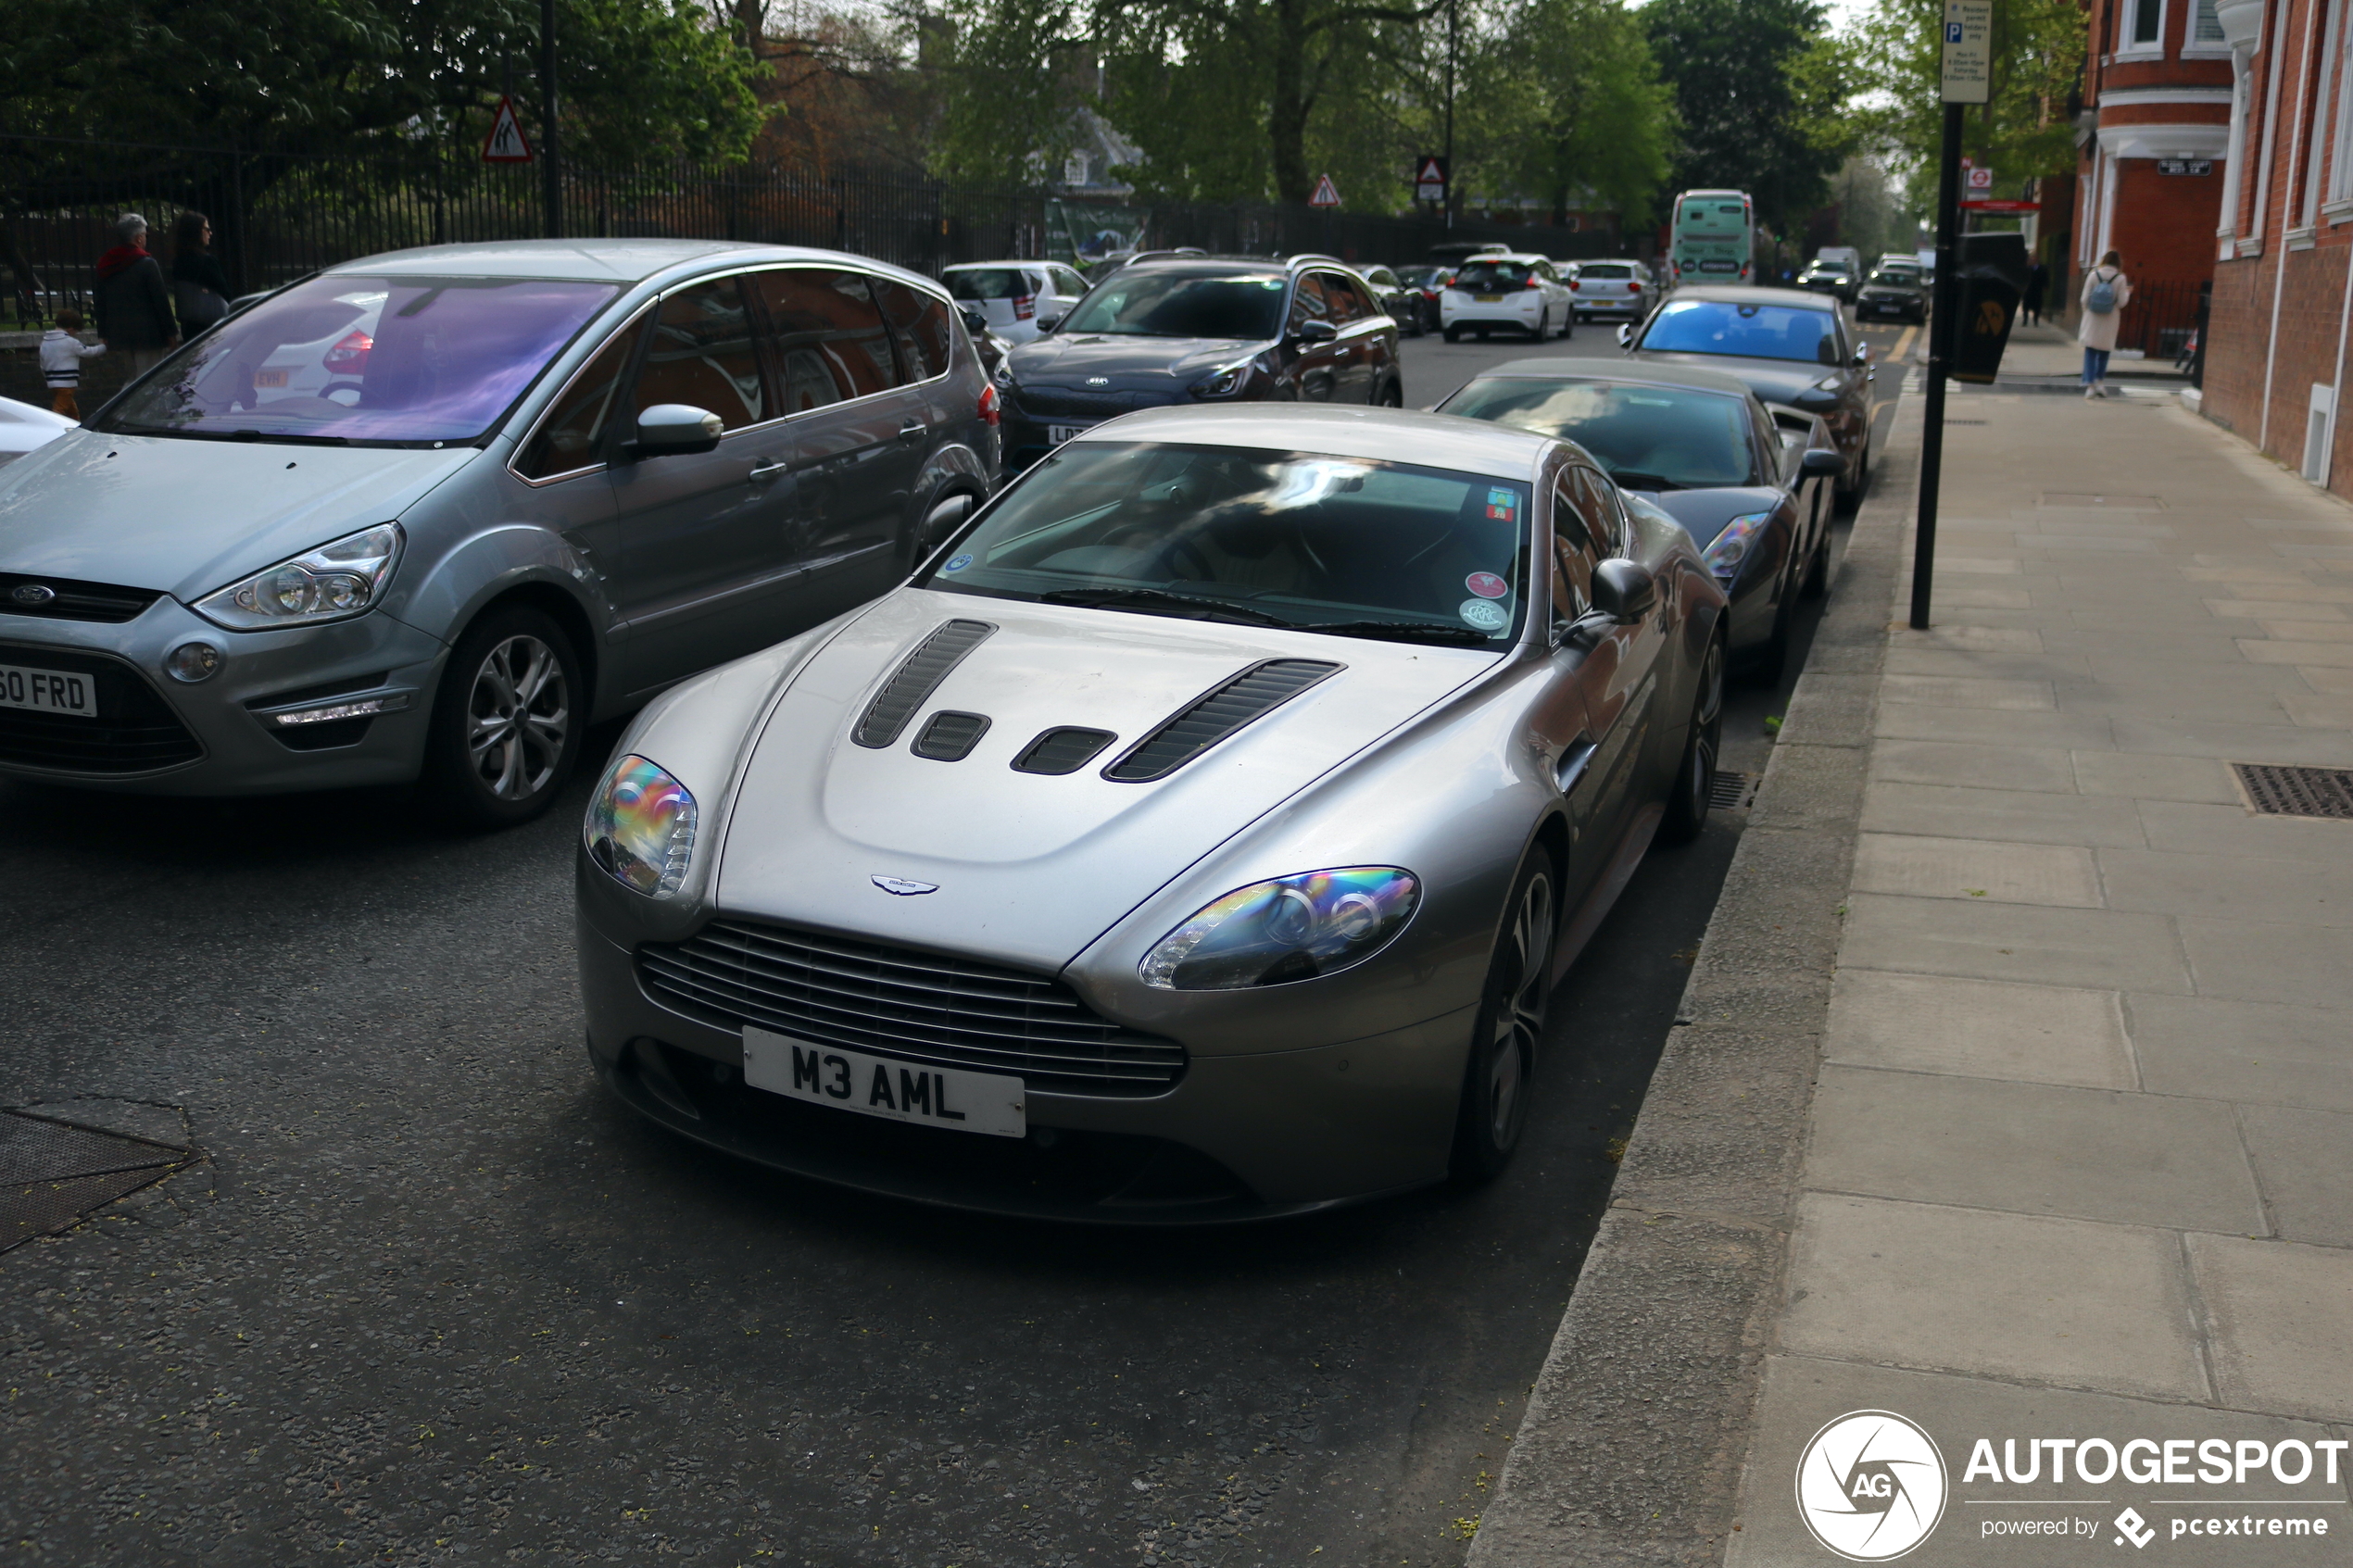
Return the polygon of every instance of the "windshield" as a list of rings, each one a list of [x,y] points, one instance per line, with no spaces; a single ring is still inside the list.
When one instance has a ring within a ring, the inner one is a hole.
[[[1755,483],[1747,406],[1743,399],[1720,393],[1670,386],[1497,376],[1474,380],[1438,410],[1447,414],[1498,422],[1582,445],[1622,486],[1636,489],[1718,487]]]
[[[1186,338],[1272,339],[1277,336],[1286,282],[1283,276],[1205,277],[1197,274],[1127,269],[1099,284],[1073,308],[1058,335],[1105,334]]]
[[[337,275],[300,283],[229,320],[173,357],[163,374],[132,392],[107,416],[103,428],[116,433],[340,439],[359,443],[468,442],[485,434],[551,359],[617,292],[610,283],[468,278],[385,280]]]
[[[1870,274],[1868,282],[1876,284],[1899,285],[1914,285],[1919,282],[1919,274],[1916,270],[1889,268],[1877,270]]]
[[[1625,265],[1603,263],[1587,263],[1579,268],[1579,277],[1586,279],[1609,279],[1619,280],[1631,278],[1632,274],[1630,267]]]
[[[1504,648],[1516,633],[1524,600],[1527,484],[1406,464],[1196,445],[1072,442],[1039,462],[919,586],[1013,598],[1055,599],[1309,628],[1355,624],[1354,633]]]
[[[1035,292],[1021,271],[1009,269],[971,269],[948,272],[944,278],[953,300],[976,302],[1033,295]]]
[[[1507,261],[1473,261],[1459,269],[1452,286],[1458,290],[1471,292],[1496,292],[1522,289],[1529,285],[1532,271],[1529,264]]]
[[[1670,300],[1654,316],[1637,346],[1646,350],[1730,356],[1827,364],[1836,362],[1831,312],[1783,306],[1742,304],[1709,300]]]

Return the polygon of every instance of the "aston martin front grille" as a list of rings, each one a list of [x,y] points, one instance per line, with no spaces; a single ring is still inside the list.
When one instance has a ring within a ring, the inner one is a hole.
[[[964,959],[765,923],[722,919],[681,944],[649,944],[638,951],[639,974],[648,995],[719,1027],[754,1026],[794,1037],[912,1061],[1020,1075],[1031,1087],[1094,1095],[1139,1096],[1164,1093],[1185,1073],[1188,1053],[1177,1042],[1131,1032],[1093,1012],[1075,992],[1058,981]]]

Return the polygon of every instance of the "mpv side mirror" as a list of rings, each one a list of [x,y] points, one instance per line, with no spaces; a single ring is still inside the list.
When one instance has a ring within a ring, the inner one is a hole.
[[[709,453],[717,447],[724,428],[718,415],[690,405],[662,404],[647,408],[638,418],[636,439],[624,444],[623,456],[635,461],[663,456]]]
[[[1870,359],[1870,350],[1869,345],[1856,346],[1851,363],[1856,368],[1862,368],[1868,365]]]
[[[1338,330],[1331,322],[1325,320],[1310,320],[1302,324],[1295,334],[1302,345],[1331,342],[1338,337]]]
[[[1636,623],[1651,612],[1656,598],[1655,579],[1647,568],[1630,558],[1616,558],[1603,561],[1595,568],[1591,593],[1594,611],[1621,625]]]
[[[969,332],[977,338],[989,329],[987,316],[977,308],[966,307],[960,311],[962,319]]]
[[[1060,315],[1040,315],[1036,318],[1036,327],[1041,334],[1050,332],[1060,325],[1063,318]]]
[[[1843,476],[1846,465],[1843,457],[1835,450],[1827,448],[1814,448],[1806,451],[1801,459],[1800,471],[1806,477],[1835,478]]]

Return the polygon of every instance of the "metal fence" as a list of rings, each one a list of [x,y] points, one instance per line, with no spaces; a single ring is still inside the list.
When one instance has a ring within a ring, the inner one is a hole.
[[[539,237],[547,232],[539,169],[483,164],[468,149],[405,143],[362,156],[309,156],[58,139],[0,132],[0,269],[7,272],[0,328],[44,324],[63,306],[87,310],[95,258],[114,243],[111,222],[125,210],[146,217],[157,253],[169,260],[170,226],[182,211],[203,211],[215,225],[214,249],[237,292],[261,290],[344,260],[415,245]],[[620,169],[565,167],[561,186],[561,230],[571,237],[683,237],[815,245],[863,254],[932,274],[955,262],[1009,257],[1077,257],[1112,245],[1195,245],[1215,253],[1269,255],[1316,249],[1363,263],[1424,260],[1435,245],[1498,241],[1560,258],[1614,254],[1617,242],[1603,231],[1318,211],[1267,206],[1193,206],[1076,200],[1048,191],[996,192],[887,171],[823,173],[756,161],[719,168],[664,162]]]
[[[2180,358],[2200,320],[2200,284],[2194,282],[2134,283],[2130,300],[2122,309],[2117,342],[2119,347],[2142,349],[2150,360]]]

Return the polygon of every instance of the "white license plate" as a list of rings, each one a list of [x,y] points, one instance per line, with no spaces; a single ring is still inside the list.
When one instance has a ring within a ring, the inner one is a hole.
[[[85,674],[38,669],[0,666],[0,707],[97,717],[99,712],[93,678]]]
[[[1482,304],[1492,304],[1501,303],[1504,297],[1500,294],[1480,294],[1474,295],[1475,302]]]
[[[844,1110],[967,1132],[1017,1137],[1026,1135],[1026,1085],[1020,1077],[918,1065],[806,1041],[749,1026],[743,1030],[744,1077],[749,1086]]]
[[[1076,437],[1091,426],[1081,424],[1055,424],[1047,426],[1050,443],[1058,445]]]

